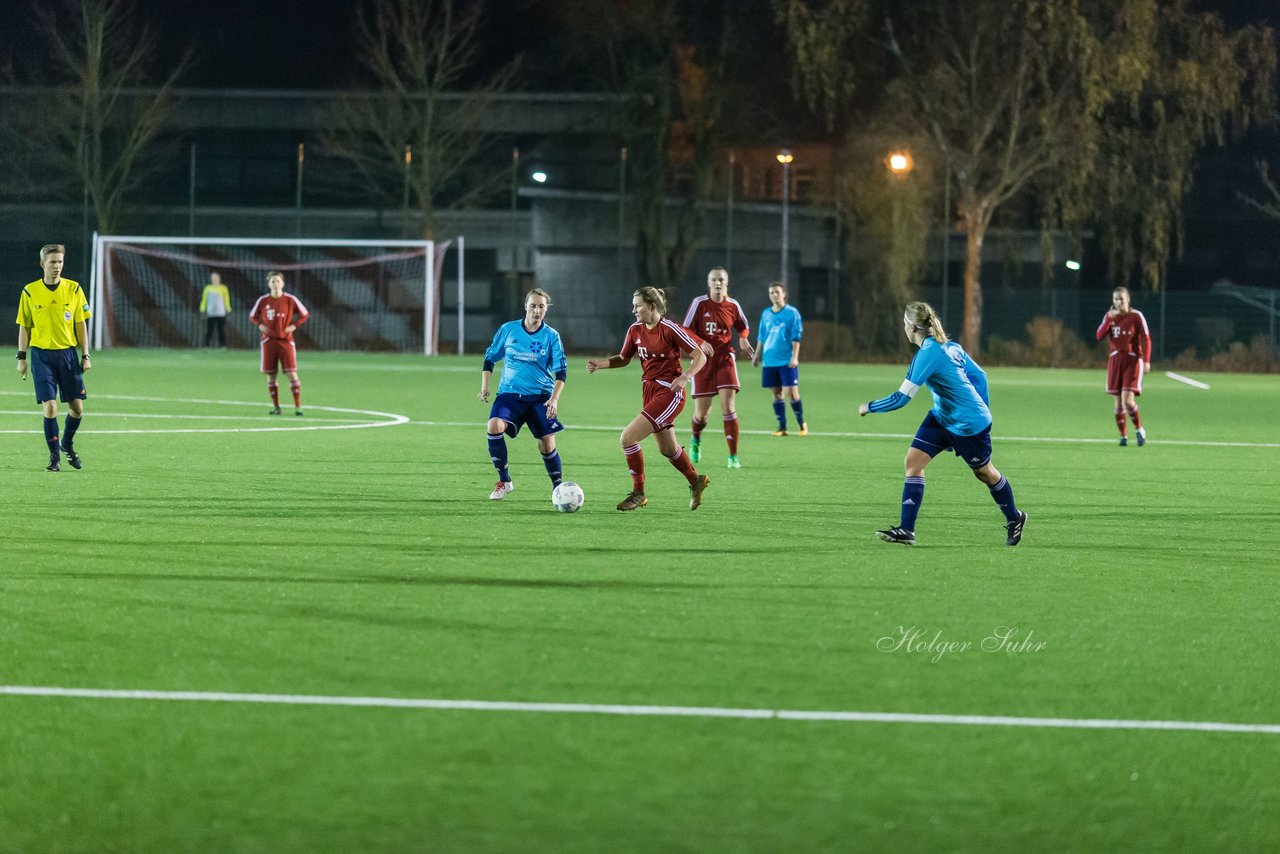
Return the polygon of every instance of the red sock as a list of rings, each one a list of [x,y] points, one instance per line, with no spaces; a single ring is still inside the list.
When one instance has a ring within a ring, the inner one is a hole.
[[[703,431],[709,422],[706,419],[700,420],[695,416],[691,422],[691,431],[692,437],[696,440],[700,440]]]
[[[290,381],[290,388],[294,401],[295,409],[300,408],[300,381],[296,380]]]
[[[1121,437],[1127,436],[1127,427],[1124,409],[1116,409],[1114,415]]]
[[[273,376],[268,381],[268,390],[274,407],[279,407],[279,395],[278,384]]]
[[[623,448],[629,470],[633,483],[633,491],[643,494],[645,485],[645,475],[643,455],[639,443],[631,446]]]
[[[1129,415],[1135,428],[1142,429],[1141,419],[1138,406],[1135,403],[1129,410]]]
[[[738,419],[736,412],[729,415],[724,416],[724,430],[730,456],[736,456],[738,452]]]
[[[696,471],[688,456],[682,447],[680,447],[677,454],[673,457],[668,458],[672,465],[683,474],[691,485],[695,484],[698,476]]]

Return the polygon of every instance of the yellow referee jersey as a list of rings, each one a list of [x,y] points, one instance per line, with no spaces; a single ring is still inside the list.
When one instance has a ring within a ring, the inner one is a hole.
[[[78,282],[63,277],[52,291],[41,279],[26,285],[21,293],[16,323],[31,330],[29,346],[51,350],[77,347],[76,324],[87,320],[92,315],[84,293]]]

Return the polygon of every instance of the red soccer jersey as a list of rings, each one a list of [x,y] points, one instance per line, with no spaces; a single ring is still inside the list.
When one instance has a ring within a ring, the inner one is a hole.
[[[1096,333],[1098,340],[1109,338],[1110,344],[1110,354],[1138,355],[1144,362],[1150,362],[1152,346],[1148,325],[1143,314],[1134,308],[1127,313],[1111,317],[1105,315]]]
[[[733,351],[733,335],[735,330],[741,338],[749,338],[749,326],[745,315],[739,303],[732,297],[718,303],[711,299],[709,295],[700,295],[693,300],[684,319],[684,326],[711,344],[715,353],[722,355]]]
[[[626,360],[638,355],[643,364],[643,381],[654,381],[666,386],[682,373],[681,353],[688,353],[701,346],[701,339],[667,318],[662,317],[652,329],[647,328],[644,323],[637,321],[628,330],[620,354]]]
[[[268,331],[262,335],[261,340],[276,339],[290,341],[294,340],[292,334],[285,331],[288,326],[300,326],[309,316],[309,312],[299,299],[288,293],[283,293],[278,299],[268,294],[257,299],[249,315],[251,321],[255,326],[266,325]]]

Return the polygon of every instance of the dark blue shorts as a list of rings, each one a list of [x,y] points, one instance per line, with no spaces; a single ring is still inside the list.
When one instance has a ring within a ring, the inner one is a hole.
[[[932,458],[939,453],[950,449],[973,469],[980,468],[990,462],[992,451],[989,425],[977,434],[970,436],[963,436],[950,432],[940,423],[931,409],[920,426],[910,446],[924,452]]]
[[[762,388],[798,387],[798,367],[793,368],[785,365],[784,366],[772,367],[767,366],[762,368]]]
[[[497,394],[492,406],[489,418],[499,418],[507,423],[506,433],[513,438],[517,436],[521,427],[527,425],[536,439],[562,431],[564,427],[557,419],[548,418],[545,405],[551,394],[533,395],[522,395],[510,393]]]
[[[38,403],[56,399],[60,391],[62,402],[87,398],[80,359],[76,348],[53,350],[30,347],[28,353],[30,370]]]

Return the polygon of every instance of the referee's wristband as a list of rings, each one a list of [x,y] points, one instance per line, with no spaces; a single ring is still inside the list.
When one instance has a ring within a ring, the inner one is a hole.
[[[16,360],[25,360],[27,357],[27,352],[22,350],[17,350]]]

